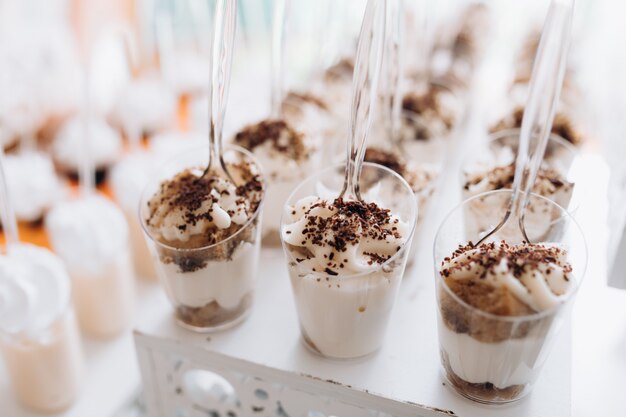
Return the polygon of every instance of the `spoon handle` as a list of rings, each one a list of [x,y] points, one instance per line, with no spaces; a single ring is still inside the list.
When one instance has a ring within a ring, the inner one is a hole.
[[[529,87],[529,93],[523,117],[516,163],[511,206],[512,214],[523,224],[523,216],[545,152],[551,129],[564,78],[572,21],[574,0],[552,0],[535,59]]]
[[[282,119],[283,84],[284,52],[285,39],[286,17],[288,12],[289,0],[273,0],[273,7],[272,25],[271,42],[271,117],[277,119]]]
[[[229,88],[236,28],[237,8],[237,0],[218,0],[214,24],[214,32],[212,52],[210,98],[209,104],[210,124],[210,160],[214,162],[217,157],[224,172],[228,174],[222,155],[223,137],[223,127]]]
[[[347,148],[347,158],[344,185],[340,197],[344,197],[347,192],[349,197],[361,200],[359,188],[359,179],[365,151],[366,142],[371,125],[372,115],[378,96],[378,84],[381,70],[384,45],[384,38],[386,23],[387,0],[368,0],[366,7],[359,37],[353,77],[352,96],[352,105],[350,119],[349,138]],[[383,8],[377,10],[377,6]]]

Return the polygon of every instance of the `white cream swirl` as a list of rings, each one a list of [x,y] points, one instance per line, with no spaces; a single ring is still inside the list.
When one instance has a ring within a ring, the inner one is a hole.
[[[284,216],[285,220],[281,233],[283,241],[288,245],[296,262],[307,270],[332,275],[357,273],[373,269],[391,257],[405,245],[412,229],[409,224],[401,220],[388,210],[382,209],[375,204],[341,200],[329,201],[316,196],[301,198],[294,206],[286,206]]]
[[[53,248],[67,264],[69,269],[78,268],[96,275],[121,256],[128,248],[129,231],[124,215],[118,207],[106,198],[95,194],[87,197],[75,199],[63,202],[54,207],[46,218],[46,226]]]
[[[505,287],[518,299],[537,312],[549,309],[565,301],[568,297],[572,282],[572,267],[567,261],[567,251],[551,244],[527,244],[509,245],[504,242],[498,243],[486,243],[474,248],[466,247],[457,251],[454,256],[445,259],[441,268],[441,273],[445,276],[455,280],[476,280],[494,287]]]
[[[185,170],[170,180],[163,182],[158,190],[148,203],[148,211],[147,226],[152,234],[167,241],[188,242],[193,236],[204,236],[209,244],[222,240],[246,223],[256,210],[260,201],[262,186],[256,179],[253,167],[249,165],[244,169],[240,166],[230,168],[229,171],[238,184],[244,184],[241,189],[229,180],[217,175],[209,174],[202,176],[200,172]]]
[[[7,185],[12,198],[16,216],[20,220],[30,222],[40,220],[44,214],[61,196],[63,192],[61,183],[56,174],[51,160],[47,155],[37,152],[25,152],[17,154],[10,154],[5,157],[5,167],[7,175]]]
[[[62,262],[48,250],[36,246],[25,244],[20,244],[11,248],[8,254],[0,257],[0,332],[11,334],[26,333],[33,336],[44,330],[55,321],[68,305],[70,298],[70,281]]]
[[[103,119],[94,117],[89,124],[89,152],[96,168],[103,167],[113,163],[118,157],[122,150],[122,139],[119,133],[117,132]],[[68,168],[77,170],[81,166],[83,155],[83,146],[84,130],[83,119],[80,117],[75,117],[66,122],[56,137],[53,144],[52,151],[55,160]]]

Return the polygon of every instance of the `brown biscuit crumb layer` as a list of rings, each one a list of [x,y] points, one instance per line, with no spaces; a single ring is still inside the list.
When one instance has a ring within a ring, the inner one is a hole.
[[[348,80],[352,77],[354,69],[354,61],[349,58],[344,58],[338,62],[338,63],[327,69],[324,75],[324,79],[327,81],[335,81]]]
[[[251,293],[247,293],[243,298],[239,305],[233,309],[226,309],[222,307],[215,301],[209,303],[202,307],[197,308],[182,306],[177,307],[175,314],[177,319],[183,323],[192,327],[199,328],[206,328],[217,327],[232,322],[246,313],[251,305],[253,297]]]
[[[291,159],[298,161],[306,160],[309,156],[309,152],[304,142],[304,135],[294,130],[285,120],[264,120],[258,123],[248,126],[238,133],[236,135],[234,140],[236,144],[252,151],[257,147],[269,142],[273,150],[286,155]]]
[[[525,385],[518,384],[509,386],[504,388],[498,388],[492,382],[475,383],[471,383],[464,380],[454,373],[450,366],[446,351],[441,349],[440,353],[447,378],[462,395],[475,400],[489,402],[507,402],[512,401],[520,397],[525,389]]]

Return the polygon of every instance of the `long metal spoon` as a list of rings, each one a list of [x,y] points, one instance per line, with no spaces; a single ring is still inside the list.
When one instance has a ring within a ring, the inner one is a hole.
[[[211,72],[211,82],[209,86],[209,117],[210,121],[209,132],[209,142],[210,150],[208,163],[203,175],[204,177],[218,161],[220,167],[230,181],[235,182],[228,170],[223,158],[223,125],[229,88],[236,26],[237,6],[237,0],[218,0],[216,8],[212,49]]]
[[[525,241],[531,243],[524,226],[524,215],[536,177],[544,156],[563,82],[571,30],[574,0],[552,0],[541,37],[529,85],[529,94],[523,116],[516,162],[512,196],[507,211],[499,224],[477,242],[476,247],[497,232],[509,221],[517,221],[520,230]]]
[[[378,97],[378,84],[381,70],[386,28],[387,0],[368,0],[366,7],[359,37],[353,80],[352,104],[350,122],[350,136],[347,146],[347,157],[344,182],[339,198],[348,198],[361,201],[359,181],[365,151],[365,147],[372,120],[372,113]],[[383,8],[377,10],[377,6]]]

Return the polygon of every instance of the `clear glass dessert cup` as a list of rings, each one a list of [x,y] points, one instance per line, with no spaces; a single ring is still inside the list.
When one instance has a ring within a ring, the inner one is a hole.
[[[190,248],[174,246],[173,242],[162,241],[151,233],[146,224],[148,216],[148,202],[153,196],[163,181],[171,179],[177,174],[187,169],[194,168],[205,169],[209,158],[208,146],[180,154],[165,164],[147,186],[142,195],[139,210],[139,217],[159,280],[175,310],[174,315],[177,323],[184,328],[198,332],[210,332],[224,330],[242,322],[247,316],[252,306],[257,275],[261,243],[261,219],[265,197],[264,191],[257,209],[235,233],[211,245]],[[251,153],[237,146],[229,146],[225,148],[224,158],[227,164],[242,162],[254,164],[262,175],[260,166]]]
[[[499,190],[478,195],[466,200],[449,213],[438,230],[434,244],[434,254],[439,342],[443,375],[454,389],[463,396],[481,403],[496,404],[516,401],[529,393],[538,377],[559,331],[563,325],[585,272],[587,260],[587,250],[584,236],[579,226],[567,211],[550,200],[535,194],[531,194],[528,214],[532,207],[540,208],[543,223],[541,228],[527,223],[526,229],[531,242],[555,245],[567,251],[567,261],[572,265],[571,282],[563,300],[554,307],[528,315],[518,316],[496,315],[477,308],[462,300],[447,284],[440,272],[444,258],[451,256],[455,250],[471,241],[476,242],[497,225],[503,216],[511,196],[511,190]],[[508,244],[520,244],[523,240],[515,222],[508,222],[512,225],[494,237],[495,241],[505,240]],[[471,207],[475,203],[492,208],[479,214],[485,218],[477,225],[476,216]]]
[[[462,165],[461,174],[461,179],[463,198],[466,199],[482,192],[492,191],[494,189],[479,189],[473,190],[466,186],[469,180],[475,176],[497,167],[507,167],[514,164],[519,142],[520,128],[498,131],[488,136],[488,141],[485,145],[474,150],[471,155],[466,158]],[[570,142],[555,134],[551,134],[547,143],[543,167],[556,171],[563,181],[554,181],[550,190],[541,194],[559,205],[571,211],[575,209],[576,203],[571,201],[574,194],[574,182],[572,172],[572,166],[578,154],[577,150]],[[502,188],[510,188],[509,185]]]
[[[27,332],[15,334],[0,334],[0,349],[4,357],[8,373],[17,399],[24,406],[41,413],[55,413],[68,408],[78,397],[83,379],[84,368],[82,347],[77,323],[71,302],[69,302],[48,327],[34,334]]]
[[[417,206],[413,192],[405,180],[393,171],[380,165],[365,162],[359,184],[364,201],[374,202],[380,207],[388,209],[402,221],[407,222],[410,232],[401,248],[382,264],[373,265],[371,269],[358,273],[349,274],[320,272],[309,269],[298,262],[298,253],[282,239],[303,341],[310,350],[324,357],[342,359],[361,357],[373,353],[381,347],[406,265],[417,218]],[[308,196],[316,196],[332,201],[338,196],[343,185],[344,169],[343,164],[325,169],[301,183],[293,192],[287,201],[281,223],[281,230],[286,226],[286,211],[301,199]]]

